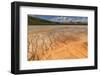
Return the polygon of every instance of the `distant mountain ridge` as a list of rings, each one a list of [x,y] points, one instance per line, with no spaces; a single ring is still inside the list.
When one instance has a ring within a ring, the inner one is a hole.
[[[74,18],[61,17],[55,17],[47,20],[47,19],[40,18],[38,17],[28,16],[28,25],[77,25],[75,24],[80,25],[87,25],[87,20],[85,18],[81,19],[80,18],[82,17],[75,19],[77,18],[72,17]]]

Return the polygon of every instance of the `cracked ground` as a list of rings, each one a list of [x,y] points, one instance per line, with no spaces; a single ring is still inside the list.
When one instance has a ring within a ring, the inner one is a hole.
[[[29,25],[31,26],[28,26],[28,52],[27,50],[28,54],[28,61],[39,60],[49,60],[66,59],[77,59],[86,58],[88,57],[88,53],[87,46],[88,48],[87,39],[87,26],[81,25],[68,25],[64,26],[66,25],[54,26],[51,25],[45,26],[46,25],[42,26],[44,25],[40,26],[36,26],[38,25],[33,26]]]

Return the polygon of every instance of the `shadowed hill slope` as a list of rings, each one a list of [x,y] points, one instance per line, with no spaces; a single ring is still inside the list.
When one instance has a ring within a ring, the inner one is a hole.
[[[43,25],[50,24],[48,25],[58,24],[55,22],[49,21],[38,18],[33,17],[29,16],[28,17],[28,25],[40,25],[38,24]]]

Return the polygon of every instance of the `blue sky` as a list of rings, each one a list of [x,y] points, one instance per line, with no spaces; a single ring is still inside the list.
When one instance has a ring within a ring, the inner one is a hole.
[[[39,18],[48,20],[52,18],[56,17],[58,16],[54,16],[46,15],[31,15],[31,16]]]

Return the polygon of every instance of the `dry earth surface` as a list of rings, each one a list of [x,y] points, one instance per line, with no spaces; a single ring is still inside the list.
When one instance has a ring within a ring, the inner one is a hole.
[[[88,53],[87,46],[88,48],[87,39],[87,26],[85,25],[68,25],[52,26],[48,25],[44,26],[34,25],[36,26],[29,25],[28,28],[28,61],[37,60],[48,60],[65,59],[73,59],[86,58],[88,57]]]

